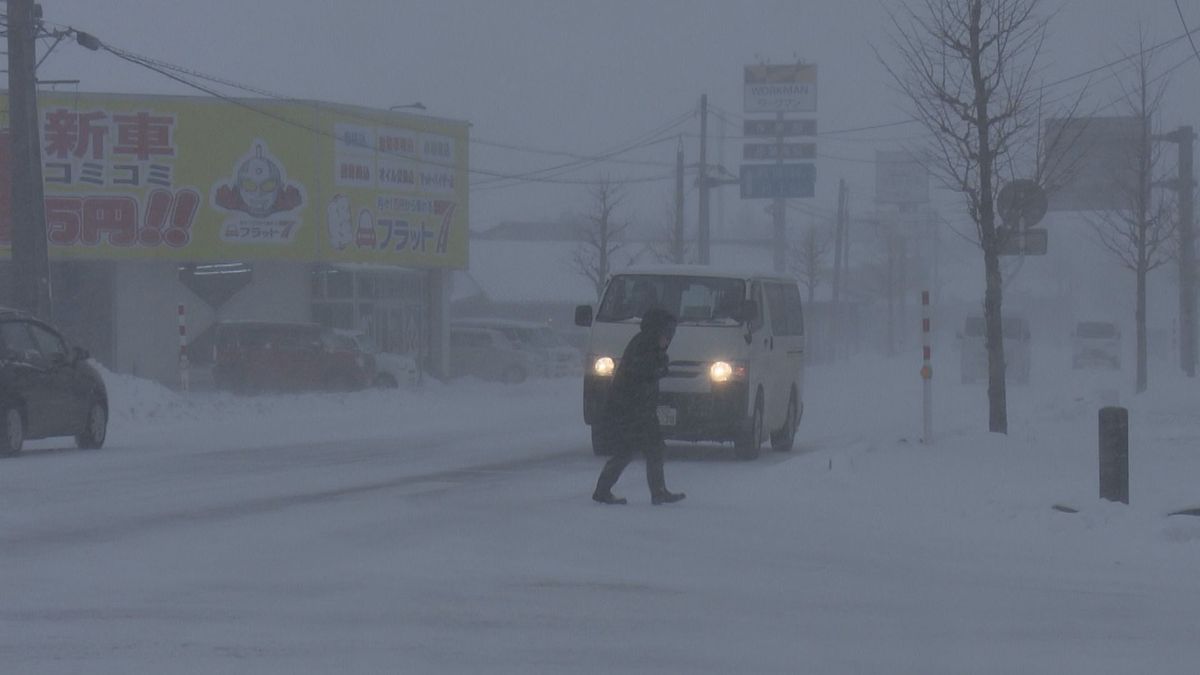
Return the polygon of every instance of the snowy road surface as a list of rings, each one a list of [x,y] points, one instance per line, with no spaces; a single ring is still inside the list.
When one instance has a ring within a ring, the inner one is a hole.
[[[84,452],[52,440],[0,465],[0,673],[1089,673],[1194,673],[1200,660],[1200,520],[1165,513],[1200,503],[1200,429],[1195,382],[1169,380],[1136,400],[1124,392],[1125,379],[1049,368],[1036,373],[1032,387],[1010,390],[1010,435],[987,435],[983,388],[938,381],[935,445],[920,445],[920,362],[868,359],[809,370],[808,407],[795,452],[741,462],[722,446],[673,446],[667,464],[668,485],[689,494],[678,506],[650,506],[640,462],[632,465],[616,489],[631,505],[605,508],[587,499],[601,462],[591,456],[576,381],[531,381],[514,387],[481,383],[431,384],[420,390],[242,399],[211,395],[184,398],[131,378],[112,377],[113,425],[109,448]],[[1131,410],[1131,506],[1096,500],[1096,408],[1116,393]],[[1073,516],[1050,509],[1057,502],[1081,509]]]

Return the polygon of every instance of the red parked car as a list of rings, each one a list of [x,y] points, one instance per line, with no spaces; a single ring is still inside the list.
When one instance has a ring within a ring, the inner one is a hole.
[[[312,390],[349,391],[365,388],[374,382],[375,364],[372,356],[349,346],[330,331],[316,324],[254,321],[229,321],[218,323],[215,330],[213,378],[218,388],[244,394]]]

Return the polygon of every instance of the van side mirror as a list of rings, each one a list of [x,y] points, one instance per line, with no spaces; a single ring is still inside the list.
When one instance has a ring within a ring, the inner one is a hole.
[[[77,346],[72,349],[72,358],[75,363],[85,361],[90,357],[90,353],[85,349]]]
[[[593,321],[593,313],[591,305],[578,305],[575,310],[574,321],[577,326],[584,327],[588,327],[592,325]]]
[[[743,302],[741,313],[740,321],[746,323],[751,323],[755,321],[759,318],[759,308],[757,302],[753,300],[747,300]]]

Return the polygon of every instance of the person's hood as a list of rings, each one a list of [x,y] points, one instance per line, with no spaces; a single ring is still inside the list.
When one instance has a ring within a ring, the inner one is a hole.
[[[666,310],[659,308],[651,308],[645,312],[641,320],[640,325],[641,331],[657,336],[673,334],[677,323],[676,317]]]

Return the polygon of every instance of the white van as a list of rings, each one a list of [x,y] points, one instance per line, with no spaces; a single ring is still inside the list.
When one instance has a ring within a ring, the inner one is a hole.
[[[966,384],[988,380],[988,358],[986,346],[986,324],[983,316],[970,316],[965,318],[963,328],[957,335],[960,349],[960,365],[961,383]],[[1005,316],[1002,320],[1003,347],[1006,364],[1006,376],[1008,381],[1014,381],[1018,384],[1028,384],[1031,372],[1031,335],[1028,320],[1019,316]]]
[[[662,307],[676,316],[679,322],[669,350],[670,373],[660,381],[659,421],[664,438],[676,440],[733,442],[739,457],[754,459],[768,434],[774,450],[790,451],[804,409],[803,386],[805,339],[801,294],[794,279],[782,276],[726,271],[699,265],[662,265],[632,268],[610,278],[595,315],[590,305],[577,306],[575,323],[590,328],[584,378],[584,419],[592,428],[593,451],[598,455],[610,454],[596,430],[615,367],[630,339],[638,332],[641,315],[651,307]]]

